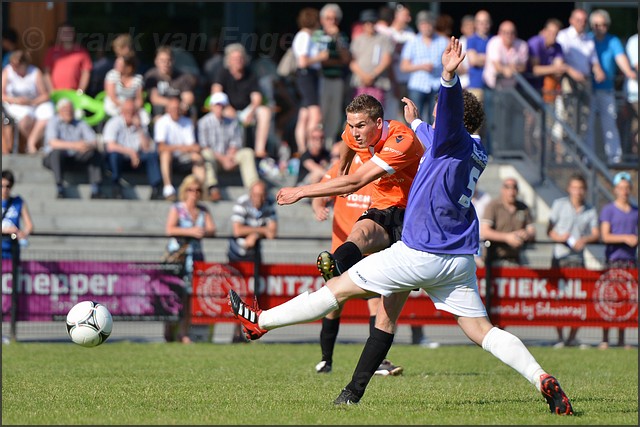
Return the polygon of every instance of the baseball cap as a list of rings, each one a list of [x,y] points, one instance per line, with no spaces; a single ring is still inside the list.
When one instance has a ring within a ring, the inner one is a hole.
[[[211,97],[209,103],[210,106],[219,104],[224,105],[224,106],[229,105],[229,101],[228,97],[225,93],[221,92],[215,92]]]
[[[625,180],[631,183],[631,176],[628,172],[622,171],[623,172],[618,172],[614,177],[612,182],[614,186],[618,184],[620,181]]]
[[[372,22],[374,23],[378,21],[378,15],[375,10],[371,9],[364,9],[360,14],[360,18],[358,19],[362,22]]]

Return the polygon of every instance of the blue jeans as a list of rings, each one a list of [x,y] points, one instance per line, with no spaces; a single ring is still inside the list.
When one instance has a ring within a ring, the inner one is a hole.
[[[139,151],[138,154],[141,163],[145,168],[149,184],[154,187],[160,185],[162,181],[160,170],[158,153],[156,151],[150,152],[145,152]],[[125,169],[129,171],[134,170],[129,157],[117,152],[111,152],[107,154],[107,159],[109,167],[112,173],[111,179],[114,184],[118,183],[122,173]]]
[[[432,116],[435,104],[437,93],[438,92],[434,91],[427,93],[413,89],[408,89],[408,97],[416,104],[420,118],[424,121],[431,124],[433,123]]]

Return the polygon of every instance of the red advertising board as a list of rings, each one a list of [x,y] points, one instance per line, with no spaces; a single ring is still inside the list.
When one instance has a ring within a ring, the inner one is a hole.
[[[511,325],[554,326],[638,327],[638,269],[587,270],[578,269],[493,268],[492,273],[492,291],[490,301],[490,317],[493,322],[503,327]],[[197,263],[193,283],[193,295],[192,314],[194,323],[209,323],[233,320],[227,304],[228,289],[233,289],[250,300],[257,294],[260,308],[268,308],[280,304],[305,291],[315,291],[325,284],[314,266],[278,264],[261,266],[260,285],[256,292],[252,263],[223,264]],[[455,324],[453,316],[448,313],[436,310],[426,293],[422,290],[412,292],[401,314],[400,322],[406,324]],[[346,304],[341,318],[343,322],[366,323],[369,317],[366,302],[362,300],[353,300]],[[478,269],[477,273],[480,293],[486,303],[486,292],[485,269]]]

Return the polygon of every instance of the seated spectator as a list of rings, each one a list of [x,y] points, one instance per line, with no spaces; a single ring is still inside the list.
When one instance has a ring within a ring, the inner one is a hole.
[[[129,54],[128,55],[117,58],[114,65],[114,69],[110,70],[105,77],[104,86],[106,95],[104,101],[104,108],[107,115],[113,117],[118,115],[122,104],[127,99],[133,99],[141,117],[143,126],[147,126],[150,121],[148,114],[143,108],[144,104],[143,93],[143,78],[141,74],[135,74],[137,63],[136,56]]]
[[[390,38],[382,34],[376,33],[375,24],[378,18],[376,10],[366,9],[360,15],[360,20],[363,25],[361,34],[353,40],[350,48],[352,57],[350,68],[352,72],[351,85],[355,90],[354,96],[368,94],[374,97],[384,105],[386,92],[391,89],[391,83],[388,74],[391,63],[394,46]]]
[[[255,181],[248,194],[239,197],[233,209],[231,219],[233,236],[229,242],[228,256],[229,262],[244,261],[254,261],[259,254],[256,250],[259,246],[259,241],[263,239],[275,239],[277,234],[277,218],[274,200],[267,195],[267,189],[265,181]]]
[[[63,182],[63,172],[69,168],[79,166],[86,167],[91,187],[91,199],[98,199],[103,198],[100,188],[102,181],[102,157],[98,149],[96,135],[93,129],[84,121],[75,119],[73,105],[69,99],[63,98],[56,103],[57,114],[46,124],[43,165],[53,171],[57,188],[57,197],[62,198],[66,197]]]
[[[518,189],[518,182],[513,178],[506,178],[502,184],[500,197],[493,200],[486,206],[480,225],[480,236],[482,240],[490,241],[491,245],[488,251],[492,253],[493,265],[512,266],[518,266],[524,263],[521,253],[525,243],[534,241],[536,232],[534,222],[529,207],[523,202],[517,199]]]
[[[196,143],[193,122],[181,114],[181,99],[177,96],[170,96],[166,105],[166,113],[157,120],[154,125],[154,138],[157,144],[157,149],[159,154],[162,179],[165,184],[163,188],[163,197],[168,200],[175,201],[175,189],[172,184],[172,175],[174,167],[195,174],[203,183],[205,174],[203,158],[200,153],[201,147]]]
[[[140,165],[144,165],[149,183],[152,187],[151,199],[156,200],[162,198],[162,180],[159,163],[159,158],[142,118],[140,112],[133,99],[127,99],[122,102],[120,114],[109,119],[105,125],[103,132],[103,138],[108,164],[112,174],[111,178],[113,187],[112,197],[116,199],[123,198],[120,181],[122,170],[132,170],[137,169]],[[172,185],[169,180],[166,185]]]
[[[296,185],[306,185],[315,183],[320,181],[325,174],[331,159],[330,154],[325,147],[324,142],[324,133],[322,128],[319,127],[311,131],[307,139],[307,149],[300,159],[300,165]]]
[[[229,97],[229,104],[224,111],[224,116],[230,118],[237,119],[244,127],[256,125],[254,148],[255,156],[259,158],[267,158],[267,145],[271,121],[271,109],[262,103],[263,96],[260,90],[257,78],[248,66],[248,57],[244,46],[238,42],[227,46],[224,52],[224,67],[220,70],[214,83],[211,88],[212,95],[218,92],[223,92]]]
[[[75,42],[76,36],[75,27],[68,23],[64,23],[58,27],[56,35],[56,44],[47,50],[44,61],[44,78],[49,90],[70,89],[83,93],[87,90],[93,65],[91,58],[87,50],[83,47]]]
[[[182,343],[187,344],[191,343],[189,332],[191,323],[190,294],[191,283],[195,261],[204,261],[204,251],[202,245],[202,238],[215,236],[216,230],[216,225],[212,216],[205,205],[201,203],[202,199],[202,181],[194,175],[188,175],[183,180],[179,188],[179,201],[173,204],[169,211],[166,223],[166,234],[171,237],[167,249],[176,250],[182,245],[186,246],[186,255],[183,268],[185,279],[185,291],[183,295],[183,313],[180,325],[180,338]],[[165,322],[165,337],[167,341],[175,341],[175,330],[176,325],[172,322]]]
[[[244,187],[249,189],[254,182],[258,180],[258,173],[256,167],[254,152],[251,148],[243,147],[243,143],[238,120],[223,116],[223,109],[230,103],[226,94],[222,92],[216,92],[211,96],[210,103],[211,111],[198,121],[198,141],[202,149],[202,155],[205,160],[206,182],[209,192],[210,201],[217,201],[222,199],[218,185],[217,171],[221,169],[227,171],[235,170],[239,167]]]
[[[55,113],[41,71],[36,67],[30,64],[30,53],[19,50],[11,54],[9,65],[2,70],[2,92],[3,112],[13,120],[17,122],[20,134],[26,139],[28,153],[36,153],[48,121]],[[7,151],[11,151],[13,139],[7,147]]]
[[[162,46],[157,49],[154,63],[155,67],[146,72],[144,76],[145,89],[148,93],[148,98],[152,106],[152,117],[154,121],[163,114],[171,96],[179,96],[180,102],[179,106],[181,111],[180,114],[186,114],[190,112],[195,100],[194,89],[197,83],[196,77],[190,74],[183,74],[173,67],[173,52],[169,46]]]
[[[26,240],[33,230],[33,222],[25,201],[19,195],[11,197],[11,192],[15,182],[14,174],[9,170],[2,170],[2,233],[7,234],[16,233],[20,244],[19,248],[28,241]],[[11,242],[8,238],[2,238],[2,259],[12,259]],[[23,225],[20,224],[23,220]]]

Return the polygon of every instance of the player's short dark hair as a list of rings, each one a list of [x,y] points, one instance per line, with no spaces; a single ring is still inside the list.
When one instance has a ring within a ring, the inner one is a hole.
[[[375,121],[379,118],[384,118],[384,113],[383,108],[380,102],[374,97],[370,95],[366,94],[361,94],[354,98],[346,108],[345,110],[347,114],[365,113],[369,117]]]
[[[477,98],[474,94],[465,89],[462,90],[464,107],[463,120],[466,130],[470,133],[475,133],[479,130],[483,123],[485,118],[485,115],[482,103]]]
[[[15,182],[14,174],[9,170],[3,170],[2,173],[2,179],[6,179],[9,183],[9,188],[13,187],[13,186]]]

